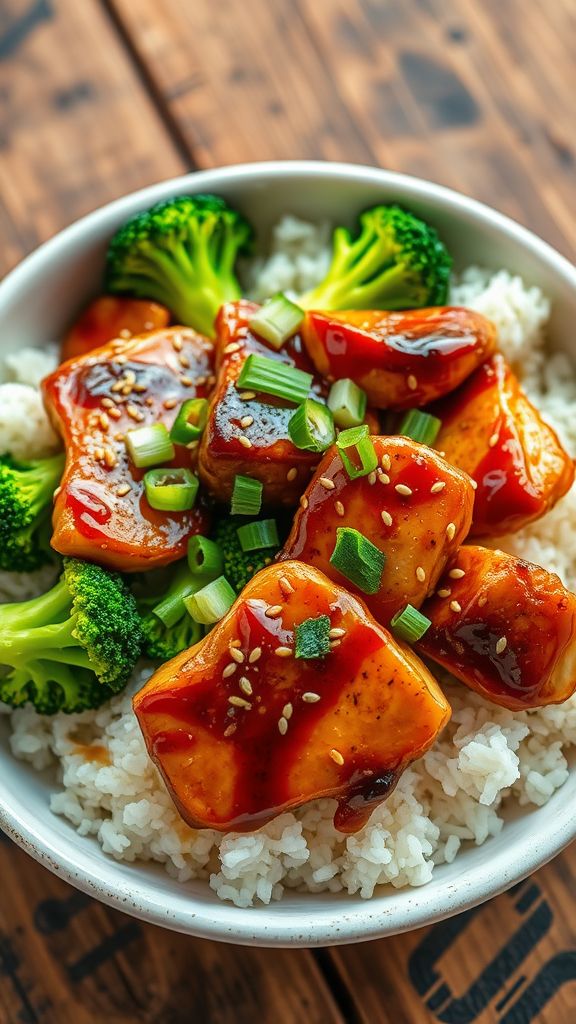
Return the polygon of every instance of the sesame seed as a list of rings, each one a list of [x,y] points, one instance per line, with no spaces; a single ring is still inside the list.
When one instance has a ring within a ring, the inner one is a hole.
[[[490,448],[494,447],[497,444],[499,437],[498,433],[494,432],[490,437],[488,441],[488,444]]]
[[[281,615],[283,609],[281,605],[271,605],[266,609],[265,613],[266,617],[271,618],[275,618]]]
[[[416,390],[418,386],[418,382],[416,377],[411,373],[407,378],[407,385],[410,390]]]
[[[117,496],[122,497],[126,496],[130,492],[131,488],[129,484],[123,484],[118,488],[116,492]]]
[[[58,486],[54,491],[53,494],[53,498],[54,500],[58,497],[62,490],[62,486]]]
[[[456,613],[460,613],[462,610],[461,606],[458,601],[454,600],[453,599],[450,603],[450,609]]]
[[[126,396],[130,395],[133,389],[133,385],[129,384],[124,384],[124,385],[121,390],[121,395]]]
[[[163,405],[166,410],[170,410],[176,407],[177,403],[178,405],[177,399],[173,398],[169,398],[164,401]]]
[[[251,652],[248,658],[248,663],[252,664],[259,660],[263,650],[259,647],[255,647]]]
[[[117,380],[111,387],[111,391],[114,393],[119,392],[121,391],[124,385],[124,381],[122,380]]]
[[[229,647],[229,653],[232,658],[236,663],[241,664],[244,662],[245,658],[244,653],[236,647]]]
[[[189,369],[190,367],[190,362],[188,358],[184,355],[180,355],[179,359],[179,363],[182,368]]]
[[[234,639],[234,640],[230,642],[229,647],[232,648],[240,648],[241,646],[241,641],[238,639]]]
[[[308,508],[309,504],[308,498],[304,495],[302,495],[300,499],[300,506],[305,510],[309,509]]]
[[[326,477],[321,477],[319,480],[320,485],[324,488],[328,490],[332,490],[336,487],[334,481]]]
[[[239,687],[242,691],[242,692],[248,696],[251,696],[253,692],[252,686],[248,678],[244,676],[239,679]]]
[[[411,496],[413,492],[411,488],[404,484],[396,484],[395,487],[396,492],[401,495],[406,496]]]
[[[478,607],[482,607],[487,603],[488,599],[489,598],[485,595],[480,595],[478,599]]]
[[[426,578],[426,574],[424,569],[420,566],[417,566],[416,569],[415,573],[417,578],[419,582],[424,582]]]
[[[123,442],[125,439],[125,435],[121,432],[119,432],[114,435],[114,439],[119,442]]]
[[[386,453],[381,456],[381,465],[384,470],[390,470],[391,466],[391,458],[389,454]]]
[[[459,568],[453,568],[448,573],[449,577],[453,579],[459,579],[465,577],[465,571]]]
[[[438,481],[432,485],[431,489],[431,493],[434,494],[440,493],[446,486],[446,481]]]
[[[320,695],[312,691],[308,691],[302,694],[302,700],[307,703],[315,703],[321,700]]]
[[[297,478],[298,472],[297,467],[293,467],[289,469],[287,473],[287,477],[286,477],[288,481],[292,481]]]
[[[175,351],[179,352],[182,350],[183,344],[182,340],[180,336],[177,335],[172,338],[172,345]]]
[[[477,481],[471,478],[470,477],[469,482],[470,484],[473,489],[476,490],[478,486],[478,485]]]
[[[251,391],[246,391],[239,394],[239,396],[240,400],[245,401],[251,400],[255,398],[255,392]]]
[[[293,713],[293,707],[292,703],[288,702],[284,707],[282,713],[283,717],[289,720]]]
[[[335,639],[330,642],[330,645],[331,649],[335,649],[339,647],[340,646],[342,641],[339,639]]]
[[[292,656],[293,652],[291,647],[286,646],[280,646],[275,649],[275,654],[280,657],[285,658]]]
[[[132,370],[127,370],[125,373],[125,384],[132,386],[136,383],[136,373]]]
[[[503,653],[507,646],[507,637],[501,637],[497,642],[495,648],[497,656]]]
[[[246,416],[241,419],[240,424],[242,428],[247,428],[251,426],[254,422],[254,418],[251,416]]]
[[[234,662],[230,662],[224,669],[222,673],[223,678],[228,678],[233,675],[236,671],[237,666]]]
[[[116,408],[110,408],[108,413],[109,417],[113,418],[115,420],[119,420],[121,417],[121,413],[120,409]]]
[[[133,390],[137,393],[141,394],[147,391],[147,386],[144,384],[140,384],[138,383],[133,386]]]
[[[143,414],[139,411],[137,407],[130,403],[126,407],[126,412],[129,417],[137,421],[143,419]]]
[[[236,352],[240,350],[241,346],[238,342],[231,342],[224,347],[223,352],[225,354],[231,354]]]
[[[225,738],[227,738],[234,734],[235,730],[236,732],[237,727],[236,723],[230,723],[232,724],[228,725],[223,734]]]
[[[114,402],[111,398],[107,397],[104,397],[101,402],[102,406],[105,408],[109,409],[113,407],[114,407]]]
[[[199,442],[198,440],[194,440],[192,441],[191,441],[186,444],[186,448],[189,450],[194,450],[199,446]]]
[[[103,447],[96,447],[94,452],[95,456],[95,457],[98,461],[102,461],[104,458],[104,451]]]
[[[345,509],[343,503],[337,499],[334,504],[335,511],[338,516],[343,517],[345,513]]]
[[[390,478],[387,474],[382,471],[380,471],[378,475],[378,478],[381,484],[389,484],[390,482]]]
[[[109,416],[105,413],[101,413],[99,419],[100,425],[103,430],[107,430],[109,427]]]
[[[240,444],[247,449],[252,447],[252,441],[245,435],[240,435],[238,439]]]
[[[228,702],[233,706],[249,710],[253,707],[250,702],[241,697],[236,695],[233,695],[228,698]]]
[[[207,380],[206,376],[202,375],[200,375],[195,378],[195,385],[198,386],[202,386],[206,384]]]
[[[180,379],[180,383],[185,387],[189,387],[193,386],[193,382],[191,378],[188,376],[181,376]]]
[[[278,721],[278,730],[281,735],[285,735],[287,731],[288,727],[288,722],[286,718],[282,716]]]
[[[340,751],[334,748],[330,752],[330,757],[336,764],[340,766],[344,765],[344,758]]]
[[[446,528],[446,534],[447,537],[451,542],[454,538],[456,533],[456,527],[454,523],[450,522]]]
[[[373,486],[376,482],[376,473],[377,472],[373,471],[369,473],[368,478],[368,483]]]
[[[290,581],[284,576],[279,578],[279,587],[285,597],[287,597],[294,592],[294,588]]]
[[[332,627],[329,632],[329,639],[331,640],[340,639],[346,635],[346,630],[340,627]]]
[[[389,527],[392,526],[393,521],[390,513],[386,510],[382,510],[381,514],[381,518],[384,524]]]
[[[104,460],[106,464],[109,468],[114,468],[117,464],[117,457],[114,451],[110,448],[106,448],[104,452]]]
[[[442,598],[446,598],[450,596],[451,594],[451,588],[442,588],[437,591],[437,595]]]

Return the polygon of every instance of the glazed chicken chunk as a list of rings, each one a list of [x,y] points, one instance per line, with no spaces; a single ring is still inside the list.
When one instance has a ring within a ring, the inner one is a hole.
[[[426,751],[449,718],[449,705],[427,669],[411,651],[400,647],[357,599],[316,570],[296,561],[266,567],[252,579],[225,617],[197,645],[161,667],[134,698],[134,707],[150,754],[161,771],[181,815],[193,827],[246,831],[264,824],[280,812],[321,796],[339,800],[334,823],[343,832],[355,832],[366,820],[374,806],[388,796],[403,769]]]
[[[434,307],[401,312],[350,310],[339,312],[310,311],[301,329],[306,348],[318,372],[328,379],[350,378],[366,391],[370,403],[378,408],[401,410],[427,404],[458,387],[496,348],[495,326],[480,314],[468,309],[456,307]]]
[[[511,710],[517,710],[564,702],[576,691],[576,596],[566,590],[557,576],[540,567],[499,551],[464,545],[442,579],[433,597],[424,604],[422,611],[433,623],[418,644],[419,651],[443,666],[470,688],[486,698]]]
[[[361,596],[377,620],[387,625],[395,614],[409,604],[418,608],[435,585],[448,559],[452,557],[468,534],[472,517],[474,491],[466,475],[450,465],[432,449],[405,437],[372,437],[379,468],[369,475],[350,480],[336,446],[326,453],[303,497],[281,557],[306,561]],[[386,556],[380,585],[376,593],[365,593],[330,563],[337,538],[337,530],[343,527],[356,528]]]
[[[42,383],[45,405],[56,429],[62,436],[66,452],[65,469],[54,505],[52,546],[61,554],[76,557],[128,572],[162,566],[185,556],[189,536],[205,532],[209,520],[201,505],[184,512],[155,511],[146,500],[143,479],[145,470],[134,467],[124,442],[127,431],[162,422],[169,431],[183,400],[206,396],[212,372],[212,343],[189,328],[171,327],[126,340],[119,339],[90,353],[64,363]],[[191,452],[185,447],[177,446],[174,460],[167,465],[171,468],[191,465]]]
[[[83,355],[116,339],[125,339],[168,326],[170,319],[169,310],[160,304],[144,299],[104,295],[93,300],[82,312],[64,338],[62,349],[62,361]]]
[[[477,483],[472,532],[475,536],[497,536],[518,530],[546,513],[569,490],[574,478],[574,465],[552,428],[546,424],[522,390],[515,375],[501,354],[495,354],[453,395],[436,405],[432,410],[443,422],[436,443],[438,449],[443,451],[447,460],[467,472]]]

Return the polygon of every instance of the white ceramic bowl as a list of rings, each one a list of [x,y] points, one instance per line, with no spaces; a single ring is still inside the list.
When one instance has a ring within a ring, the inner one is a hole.
[[[481,847],[467,849],[450,865],[440,866],[427,886],[416,889],[384,889],[370,901],[344,895],[287,894],[281,902],[247,911],[219,901],[204,881],[179,885],[157,866],[118,863],[102,853],[95,840],[80,838],[69,824],[49,811],[50,780],[10,756],[5,722],[0,733],[0,823],[6,832],[38,861],[85,892],[137,917],[184,932],[243,944],[301,946],[359,941],[420,927],[473,906],[506,889],[548,861],[575,837],[576,764],[569,779],[544,808],[512,812],[501,834]],[[206,191],[220,193],[242,209],[265,239],[268,228],[286,211],[314,220],[351,221],[366,205],[398,200],[434,222],[461,267],[474,262],[518,271],[529,282],[538,283],[552,300],[552,344],[576,354],[576,270],[545,243],[507,218],[482,205],[435,184],[375,169],[341,164],[289,162],[240,166],[199,173],[153,186],[108,205],[69,227],[30,256],[0,284],[1,351],[42,344],[59,336],[81,305],[98,290],[106,243],[119,224],[135,212],[176,193]]]

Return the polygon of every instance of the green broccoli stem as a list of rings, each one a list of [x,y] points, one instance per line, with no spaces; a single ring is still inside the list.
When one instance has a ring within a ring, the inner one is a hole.
[[[39,659],[49,656],[48,651],[56,652],[57,660],[64,660],[74,664],[78,664],[76,657],[71,662],[66,649],[77,647],[82,655],[81,664],[89,667],[86,653],[79,643],[74,634],[77,623],[77,616],[73,615],[65,621],[26,629],[3,629],[0,635],[0,664],[14,665],[18,661],[22,659]]]
[[[68,618],[72,604],[72,598],[65,582],[62,578],[50,591],[38,597],[19,603],[9,603],[0,606],[0,637],[7,630],[24,630],[47,626],[52,623],[58,623]]]

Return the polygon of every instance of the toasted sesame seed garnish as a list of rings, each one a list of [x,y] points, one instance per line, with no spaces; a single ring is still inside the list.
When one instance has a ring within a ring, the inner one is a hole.
[[[117,496],[122,497],[130,492],[131,488],[129,484],[123,484],[118,488],[116,492]]]
[[[237,723],[232,723],[226,727],[223,734],[225,738],[227,738],[234,734],[237,728]]]
[[[404,484],[396,484],[395,487],[396,492],[404,496],[410,496],[414,493],[411,488]]]
[[[137,421],[143,419],[143,415],[137,407],[131,403],[126,405],[126,412],[129,417]]]
[[[274,653],[278,656],[284,658],[291,657],[293,653],[292,647],[284,646],[280,646],[276,648]]]
[[[193,386],[193,380],[188,376],[184,376],[184,375],[180,377],[180,383],[185,387],[189,387]]]
[[[478,602],[477,601],[478,607],[482,607],[487,603],[488,599],[489,598],[485,595],[479,595]]]
[[[460,613],[462,610],[460,603],[456,600],[452,600],[450,603],[450,609],[456,613]]]
[[[245,435],[239,435],[238,439],[240,444],[244,447],[248,449],[252,447],[252,441]]]
[[[247,428],[251,426],[254,422],[254,418],[251,416],[246,416],[241,419],[240,424],[242,428]]]
[[[456,527],[454,523],[450,521],[446,528],[446,534],[447,538],[451,541],[454,539],[456,532]]]
[[[121,413],[120,409],[116,408],[110,408],[108,413],[109,417],[113,418],[114,420],[118,420],[120,419],[122,414]]]
[[[100,425],[103,430],[107,430],[109,427],[109,416],[105,413],[101,413],[99,419]]]
[[[250,681],[247,677],[243,676],[239,679],[239,687],[242,691],[242,692],[248,696],[251,696],[253,692],[252,685]]]
[[[120,392],[122,389],[124,385],[124,381],[120,379],[121,380],[118,380],[112,385],[110,390],[114,393]]]
[[[225,354],[231,354],[236,352],[240,350],[241,346],[238,342],[231,342],[224,347],[223,352]]]
[[[335,511],[338,516],[343,517],[345,514],[345,509],[343,503],[337,499],[334,504]]]
[[[293,707],[292,703],[288,702],[284,707],[282,713],[283,717],[289,720],[293,713]]]
[[[207,380],[206,376],[204,375],[200,375],[195,378],[195,382],[196,386],[202,386],[206,384]]]
[[[321,698],[319,694],[311,691],[308,691],[302,694],[302,700],[307,703],[314,703],[318,702]]]
[[[224,668],[222,674],[223,678],[228,678],[235,673],[237,667],[235,663],[231,662]]]
[[[450,596],[451,594],[451,588],[442,588],[438,590],[437,591],[437,595],[442,598],[446,598]]]
[[[178,360],[181,367],[185,369],[189,369],[190,367],[190,362],[186,355],[180,355]]]
[[[121,395],[126,396],[130,395],[133,389],[133,385],[131,384],[124,384],[124,385],[121,390]]]
[[[288,597],[290,594],[294,593],[294,588],[291,582],[287,577],[284,576],[279,578],[279,587],[284,597]]]
[[[346,635],[346,630],[340,627],[334,627],[329,630],[329,639],[331,640],[340,639]]]
[[[375,485],[377,476],[375,471],[373,471],[369,473],[368,478],[368,483],[371,485]]]
[[[495,649],[497,656],[503,653],[507,646],[507,637],[502,637],[497,640]]]
[[[417,566],[415,572],[417,578],[419,582],[424,582],[426,578],[426,574],[424,568],[420,566]]]
[[[125,384],[132,386],[136,383],[136,373],[132,370],[126,370],[125,373]]]
[[[281,615],[283,609],[281,605],[270,605],[265,611],[266,617],[271,618],[275,618]]]
[[[378,473],[378,478],[380,483],[385,484],[389,484],[390,482],[390,477],[385,473],[381,470]]]
[[[340,766],[344,765],[344,758],[340,751],[334,748],[330,752],[330,757],[336,764]]]
[[[137,383],[133,385],[133,390],[137,393],[141,394],[147,391],[147,387],[145,384]]]
[[[309,505],[309,501],[307,497],[303,494],[300,499],[300,505],[304,510],[308,509]]]
[[[106,464],[109,468],[114,468],[117,464],[118,459],[115,452],[111,448],[106,448],[104,452],[104,460]]]
[[[390,470],[391,466],[391,458],[389,454],[386,453],[381,456],[381,465],[384,470]]]
[[[418,382],[416,377],[411,373],[407,378],[406,384],[410,390],[416,390],[418,386]]]
[[[286,479],[291,482],[292,481],[297,478],[298,472],[298,471],[296,467],[292,467],[288,470]]]
[[[446,486],[446,481],[438,481],[433,484],[430,490],[432,494],[440,493]]]
[[[117,363],[122,365],[127,363],[128,357],[123,354],[115,356],[115,360]],[[130,338],[131,336],[130,332],[125,336],[121,330],[120,334],[122,338]]]
[[[453,579],[459,579],[465,577],[465,570],[458,568],[453,568],[448,573],[449,577]]]
[[[473,489],[476,490],[478,486],[478,485],[477,481],[471,478],[470,477],[469,482],[470,484]]]
[[[114,402],[111,398],[107,397],[103,397],[101,401],[102,406],[107,409],[114,407]]]
[[[172,338],[172,345],[175,351],[179,352],[182,350],[183,344],[182,340],[180,336],[177,335]]]
[[[236,695],[233,695],[228,698],[228,702],[232,705],[236,707],[243,708],[250,710],[252,706],[250,702],[241,697]]]
[[[240,640],[239,639],[235,639],[229,643],[229,647],[232,648],[240,648],[242,645]]]
[[[281,735],[285,735],[288,729],[288,720],[283,716],[279,718],[277,725],[278,725],[278,730]]]
[[[178,403],[176,398],[169,398],[164,401],[163,405],[166,410],[170,410],[176,407]]]
[[[53,494],[53,498],[54,500],[58,497],[62,490],[62,486],[58,486],[54,491]]]
[[[121,432],[119,432],[114,435],[114,439],[119,442],[123,442],[125,439],[125,435]]]
[[[498,442],[499,437],[498,433],[494,432],[490,437],[488,441],[488,444],[490,448],[494,447]]]
[[[94,451],[95,457],[98,461],[103,461],[104,459],[104,448],[102,447],[96,447]]]
[[[328,490],[332,490],[336,487],[334,481],[326,477],[321,477],[319,480],[320,485],[324,488]]]
[[[239,396],[240,400],[245,401],[251,400],[255,398],[255,392],[251,391],[246,391],[239,394]]]
[[[189,450],[195,450],[199,445],[199,440],[195,440],[191,441],[186,444],[186,448]]]
[[[335,640],[331,640],[330,645],[331,649],[335,649],[339,647],[341,644],[341,639],[333,639]]]
[[[258,661],[262,654],[262,649],[259,647],[255,647],[250,653],[248,657],[248,663],[253,664]]]
[[[392,526],[393,520],[391,514],[386,510],[381,510],[381,518],[384,524],[389,527]]]
[[[236,663],[241,664],[245,661],[245,656],[243,652],[236,647],[229,646],[229,653],[232,658]]]

